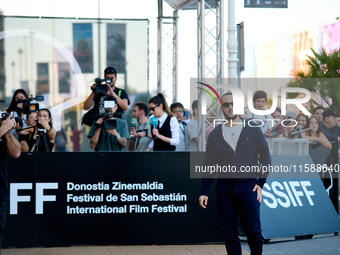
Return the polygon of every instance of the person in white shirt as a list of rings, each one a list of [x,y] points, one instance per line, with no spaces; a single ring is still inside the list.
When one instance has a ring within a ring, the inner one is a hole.
[[[180,142],[176,147],[176,151],[186,151],[186,136],[185,136],[188,122],[183,120],[184,114],[184,109],[183,105],[179,102],[176,102],[172,104],[171,103],[170,108],[171,112],[174,114],[178,121],[179,125],[179,132]]]
[[[159,92],[158,94],[149,100],[149,109],[153,115],[153,116],[157,118],[158,123],[157,127],[152,129],[153,139],[146,150],[147,151],[175,151],[176,147],[180,142],[179,135],[179,125],[177,119],[173,115],[168,106],[164,95]]]

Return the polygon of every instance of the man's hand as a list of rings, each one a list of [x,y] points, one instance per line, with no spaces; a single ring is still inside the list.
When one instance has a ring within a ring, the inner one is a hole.
[[[104,119],[105,118],[99,118],[96,122],[101,125],[103,123]]]
[[[155,128],[153,129],[152,130],[153,135],[157,137],[158,139],[159,133],[158,129]]]
[[[131,127],[130,131],[130,135],[136,136],[134,135],[136,135],[136,131],[135,127]]]
[[[199,204],[202,208],[206,209],[206,207],[208,203],[208,196],[202,195],[199,197]]]
[[[3,134],[16,128],[17,126],[17,124],[14,118],[12,118],[12,113],[7,119],[2,121],[1,128],[2,134],[0,135],[4,135]]]
[[[115,95],[116,95],[112,89],[112,87],[108,84],[107,83],[108,88],[108,92],[105,94],[111,95],[115,97]]]
[[[107,131],[107,132],[115,136],[116,138],[118,135],[118,131],[117,133],[116,129],[109,129],[105,131]]]
[[[259,202],[260,204],[262,200],[262,188],[258,185],[256,183],[253,189],[253,192],[255,192],[256,190],[257,194],[257,199]]]
[[[135,138],[140,138],[145,137],[145,132],[139,132],[135,134]]]
[[[96,83],[94,83],[91,87],[93,91],[95,91],[96,85]]]

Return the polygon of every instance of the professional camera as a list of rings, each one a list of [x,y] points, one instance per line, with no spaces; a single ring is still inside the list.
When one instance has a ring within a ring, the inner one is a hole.
[[[10,115],[10,113],[3,112],[1,116],[1,121],[3,121],[7,119]],[[14,117],[15,120],[17,124],[18,122],[21,127],[22,125],[22,119],[19,117]],[[0,125],[1,127],[1,123]]]
[[[96,115],[96,122],[99,118],[103,118],[104,120],[101,126],[104,129],[116,129],[117,127],[117,123],[116,119],[111,119],[112,117],[116,117],[115,114],[110,114],[108,107],[109,108],[114,108],[115,106],[115,101],[107,100],[105,100],[103,105],[99,108],[99,111],[100,113]]]
[[[108,87],[107,83],[112,83],[113,79],[112,78],[108,78],[100,79],[102,78],[97,78],[95,79],[96,85],[95,92],[98,94],[104,94],[108,92]]]
[[[39,133],[45,133],[46,129],[37,121],[39,120],[36,120],[36,125],[38,134]]]
[[[19,103],[23,103],[23,109],[19,108],[16,108],[16,111],[19,112],[23,112],[24,114],[28,114],[34,111],[39,111],[39,103],[32,103],[33,100],[40,101],[44,101],[44,97],[42,96],[37,96],[34,98],[31,94],[31,97],[26,99],[18,99],[16,103],[19,104]]]

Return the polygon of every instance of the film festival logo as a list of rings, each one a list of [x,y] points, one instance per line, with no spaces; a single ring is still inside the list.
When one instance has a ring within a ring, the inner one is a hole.
[[[307,103],[311,98],[311,93],[307,89],[295,87],[290,87],[288,88],[281,88],[281,105],[282,115],[286,115],[286,109],[287,105],[294,105],[301,110],[301,112],[308,116],[312,115],[303,105],[303,103]],[[218,84],[214,86],[217,88],[222,88],[226,91],[232,92],[233,98],[233,111],[235,115],[243,115],[245,107],[244,102],[244,94],[241,89],[234,85],[226,84]],[[253,98],[253,94],[251,89],[248,89],[247,98],[248,105],[247,106],[253,115],[270,115],[275,111],[278,104],[277,95],[277,90],[273,89],[272,93],[273,97],[273,100],[271,108],[267,110],[258,110],[254,108],[252,100]],[[215,104],[218,108],[218,104],[213,94],[208,90],[211,90],[216,96],[221,106],[222,106],[222,101],[220,96],[217,92],[214,87],[205,83],[201,82],[196,82],[206,87],[207,89],[199,87],[196,87],[207,94],[202,94],[201,103],[202,115],[206,115],[207,103],[208,97],[204,95],[209,95]],[[303,98],[293,98],[295,99],[286,98],[287,93],[294,93],[303,94],[306,96]],[[215,119],[213,122],[213,126],[215,127],[219,124],[224,124],[229,121],[225,119]],[[260,126],[264,126],[264,121],[260,119],[253,118],[252,121],[259,124]],[[284,126],[288,126],[283,123],[287,120],[282,120],[281,123]],[[297,126],[297,122],[293,119],[294,125],[292,126]],[[272,121],[280,121],[274,119]]]

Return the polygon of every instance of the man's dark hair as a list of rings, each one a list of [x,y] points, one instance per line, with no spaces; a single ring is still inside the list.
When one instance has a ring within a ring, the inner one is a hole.
[[[106,76],[108,74],[115,74],[116,78],[117,76],[117,70],[113,67],[110,66],[108,67],[104,70],[104,76]]]
[[[253,98],[253,102],[255,102],[255,100],[261,98],[265,98],[265,101],[267,101],[267,93],[265,91],[261,90],[262,91],[256,91],[254,94]]]
[[[174,102],[176,103],[172,103],[170,106],[170,108],[171,112],[174,108],[179,107],[183,109],[184,109],[183,105],[179,102]]]
[[[321,109],[325,111],[326,109],[322,106],[318,105],[315,109],[314,107],[314,115],[316,111]]]
[[[222,101],[224,96],[231,95],[233,94],[229,91],[230,92],[226,92],[226,93],[222,95],[221,100]]]
[[[114,96],[110,95],[109,95],[105,97],[104,98],[104,102],[106,100],[110,101],[114,101],[117,106],[118,106],[117,100]]]
[[[149,112],[147,104],[143,103],[144,102],[141,102],[137,103],[134,105],[138,107],[140,111],[143,110],[145,114],[145,116],[148,116],[149,114]]]

